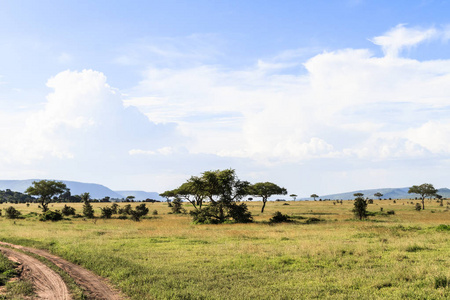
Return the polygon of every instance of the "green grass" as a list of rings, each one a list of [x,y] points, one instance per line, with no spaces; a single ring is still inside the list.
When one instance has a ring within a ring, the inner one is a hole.
[[[260,213],[260,202],[247,203],[257,222],[250,224],[192,225],[189,215],[173,215],[164,203],[147,204],[151,211],[158,210],[158,216],[137,222],[129,220],[90,220],[74,219],[57,222],[39,222],[36,216],[14,221],[0,218],[0,239],[9,242],[46,249],[69,260],[77,263],[108,279],[133,299],[327,299],[450,299],[450,287],[443,285],[444,278],[450,278],[450,232],[446,229],[450,219],[450,212],[430,201],[426,210],[418,212],[406,201],[375,201],[367,207],[371,212],[394,210],[396,215],[375,214],[364,221],[353,220],[351,200],[335,205],[330,201],[289,202],[288,206],[281,202],[269,202],[265,214]],[[292,216],[296,222],[271,225],[267,222],[275,211]],[[14,205],[23,214],[38,212],[37,205]],[[107,204],[94,204],[96,215],[100,214],[99,207]],[[65,204],[52,204],[51,209],[61,209]],[[82,204],[70,204],[80,212]],[[306,221],[313,218],[321,219],[318,223]]]
[[[0,287],[2,287],[0,294],[0,299],[24,299],[24,296],[30,296],[34,295],[34,290],[32,284],[27,280],[17,280],[20,273],[16,270],[17,264],[9,260],[2,254],[0,254]]]

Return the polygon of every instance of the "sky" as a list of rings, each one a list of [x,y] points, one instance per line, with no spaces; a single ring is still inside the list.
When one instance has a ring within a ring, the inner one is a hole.
[[[368,0],[266,1],[174,1],[64,1],[0,0],[0,179],[47,179],[70,180],[103,184],[114,190],[140,190],[161,192],[175,188],[194,175],[210,170],[234,168],[239,178],[253,183],[271,181],[302,197],[315,193],[321,195],[371,188],[404,187],[430,182],[436,187],[449,187],[450,151],[450,1],[426,0],[372,1]]]

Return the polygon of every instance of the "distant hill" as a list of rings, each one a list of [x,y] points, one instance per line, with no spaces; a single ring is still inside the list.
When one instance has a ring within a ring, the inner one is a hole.
[[[112,198],[116,198],[120,199],[124,197],[120,194],[100,184],[86,183],[71,181],[62,180],[70,190],[72,195],[79,195],[86,192],[90,193],[91,198],[100,199],[108,196]],[[0,190],[4,190],[9,189],[13,191],[22,192],[22,193],[30,186],[31,186],[33,181],[38,181],[42,179],[29,179],[27,180],[0,180]]]
[[[420,196],[416,194],[408,194],[409,187],[405,187],[403,188],[386,188],[374,189],[360,190],[349,192],[336,194],[324,195],[320,195],[319,199],[341,200],[345,200],[354,199],[354,193],[363,193],[365,197],[377,199],[374,195],[375,193],[379,192],[383,194],[382,199],[413,199]],[[437,193],[445,198],[450,198],[450,189],[446,188],[439,188]],[[302,200],[312,200],[312,198],[302,198]]]
[[[111,198],[120,199],[125,198],[130,195],[135,196],[135,200],[139,201],[148,199],[148,198],[156,200],[165,200],[156,192],[134,191],[114,191],[105,186],[99,184],[87,183],[73,181],[61,180],[57,180],[64,182],[70,190],[72,195],[79,195],[86,192],[90,193],[91,198],[96,199],[101,199],[107,196]],[[42,179],[29,179],[27,180],[0,180],[0,190],[4,190],[9,189],[12,191],[23,192],[30,186],[31,186],[33,181],[38,181]]]
[[[156,192],[135,191],[114,191],[119,194],[124,198],[125,198],[128,196],[135,196],[135,200],[141,201],[142,200],[151,199],[155,200],[159,200],[161,201],[165,199],[158,195],[160,194]]]

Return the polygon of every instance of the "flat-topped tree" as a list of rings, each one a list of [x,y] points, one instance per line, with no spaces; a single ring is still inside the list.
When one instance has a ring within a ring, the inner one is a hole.
[[[313,194],[309,196],[314,199],[315,202],[316,200],[316,198],[320,197],[316,194]]]
[[[291,194],[288,196],[292,197],[295,202],[296,200],[297,194]]]
[[[250,194],[251,194],[256,197],[261,197],[263,202],[263,207],[262,205],[261,213],[263,213],[267,201],[270,196],[275,195],[285,195],[287,194],[287,190],[273,183],[269,182],[259,182],[261,183],[256,183],[250,186],[249,188]]]
[[[436,195],[438,191],[439,190],[435,189],[433,185],[428,183],[425,183],[418,186],[417,185],[413,185],[413,186],[409,188],[408,193],[412,193],[421,195],[422,207],[422,209],[425,209],[424,201],[426,197],[431,197]]]
[[[378,192],[374,194],[374,196],[379,198],[380,201],[382,199],[380,198],[384,195],[382,193]]]
[[[31,186],[26,189],[25,193],[31,196],[39,196],[39,201],[42,209],[44,213],[48,211],[48,204],[52,202],[53,197],[64,193],[69,190],[64,183],[60,181],[48,180],[42,180],[40,181],[33,181]]]
[[[357,192],[359,193],[354,193],[353,195],[358,198],[361,197],[365,196],[364,195],[363,193]]]

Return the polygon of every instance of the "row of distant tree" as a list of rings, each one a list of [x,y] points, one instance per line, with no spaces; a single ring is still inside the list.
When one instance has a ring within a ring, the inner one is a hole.
[[[166,191],[160,195],[165,198],[175,213],[182,212],[181,206],[183,201],[191,203],[194,209],[190,213],[196,223],[210,223],[239,222],[243,223],[252,221],[252,216],[245,203],[239,202],[245,197],[252,196],[262,198],[261,214],[263,213],[268,200],[272,195],[286,195],[288,190],[271,182],[261,182],[253,184],[247,181],[240,180],[233,169],[202,172],[201,176],[193,176],[176,189]],[[7,190],[0,194],[5,201],[32,202],[38,202],[44,214],[48,211],[48,205],[52,202],[83,202],[87,204],[94,201],[90,198],[89,193],[85,193],[79,196],[70,196],[70,191],[62,181],[42,180],[34,181],[24,194]],[[438,190],[431,184],[426,183],[421,185],[411,187],[408,192],[420,195],[422,202],[422,209],[425,209],[425,197],[432,197],[443,198],[437,194]],[[355,205],[358,203],[367,205],[368,199],[364,199],[362,193],[355,193]],[[124,201],[129,202],[134,201],[134,196],[128,196]],[[98,202],[110,202],[111,198],[105,197]],[[382,193],[375,193],[374,196],[381,198]],[[313,193],[311,197],[315,199],[319,196]],[[156,202],[156,200],[147,199],[147,202]],[[209,204],[204,205],[205,201]]]
[[[11,191],[9,188],[5,190],[0,190],[0,203],[16,203],[14,204],[23,203],[34,203],[39,202],[38,198],[32,196],[28,194],[15,191]],[[52,202],[61,203],[79,203],[83,202],[81,195],[71,195],[70,189],[66,188],[64,192],[56,195],[52,197]],[[112,198],[107,196],[100,199],[91,199],[91,202],[135,202],[135,196],[128,196],[125,198]],[[141,201],[144,202],[161,202],[158,200],[152,199],[148,198],[148,199]]]

